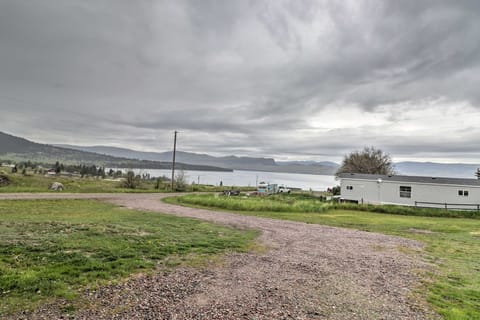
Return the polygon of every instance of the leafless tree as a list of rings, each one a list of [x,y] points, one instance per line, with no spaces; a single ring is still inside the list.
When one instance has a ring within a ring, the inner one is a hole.
[[[360,151],[355,151],[345,156],[342,163],[341,167],[338,169],[337,174],[342,173],[352,173],[375,174],[379,174],[386,175],[395,174],[394,166],[392,161],[390,155],[385,153],[381,150],[374,147],[366,147]]]

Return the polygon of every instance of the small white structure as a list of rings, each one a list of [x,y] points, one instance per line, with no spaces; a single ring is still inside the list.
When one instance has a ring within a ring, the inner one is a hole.
[[[15,167],[15,164],[3,163],[2,162],[1,167],[6,167],[11,168]]]
[[[381,175],[344,173],[337,176],[341,181],[341,199],[345,201],[349,201],[361,203],[380,204],[389,204],[426,207],[438,207],[454,209],[480,210],[480,180],[476,179],[447,178],[437,177],[408,176],[394,175]]]
[[[263,181],[258,184],[257,191],[259,194],[270,195],[268,194],[273,194],[278,192],[278,185],[276,184],[271,184]]]

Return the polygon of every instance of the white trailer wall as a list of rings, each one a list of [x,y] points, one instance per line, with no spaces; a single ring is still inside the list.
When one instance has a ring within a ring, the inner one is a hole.
[[[420,202],[445,203],[452,204],[480,204],[480,187],[474,186],[425,183],[386,181],[355,179],[341,178],[341,196],[343,199],[357,201],[360,203],[389,204],[415,205],[415,201]],[[411,198],[400,197],[400,186],[411,186]],[[468,191],[468,196],[460,196],[458,190]]]

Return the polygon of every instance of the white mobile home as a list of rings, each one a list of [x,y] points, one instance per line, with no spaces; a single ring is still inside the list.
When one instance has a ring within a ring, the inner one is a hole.
[[[445,178],[437,177],[408,176],[394,175],[381,175],[345,173],[337,175],[341,182],[341,198],[346,201],[351,201],[360,203],[383,204],[391,204],[412,206],[433,207],[443,207],[451,209],[474,209],[479,210],[480,206],[480,180],[476,179]]]

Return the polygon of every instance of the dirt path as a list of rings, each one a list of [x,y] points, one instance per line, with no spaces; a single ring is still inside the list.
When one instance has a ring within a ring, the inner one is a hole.
[[[159,272],[153,275],[134,277],[123,284],[104,287],[97,291],[85,294],[89,307],[76,313],[77,319],[341,319],[423,319],[436,317],[427,307],[412,299],[412,291],[418,284],[417,271],[425,268],[418,256],[402,254],[399,248],[405,247],[421,250],[422,244],[412,240],[347,229],[245,216],[176,206],[163,203],[158,199],[169,195],[153,194],[62,194],[4,195],[0,194],[0,198],[89,198],[100,199],[133,209],[156,211],[181,216],[192,217],[243,228],[254,228],[262,231],[259,241],[270,248],[265,254],[229,254],[225,265],[202,269],[180,268],[170,273]],[[59,305],[49,305],[33,314],[26,314],[24,318],[59,318],[61,314]]]

